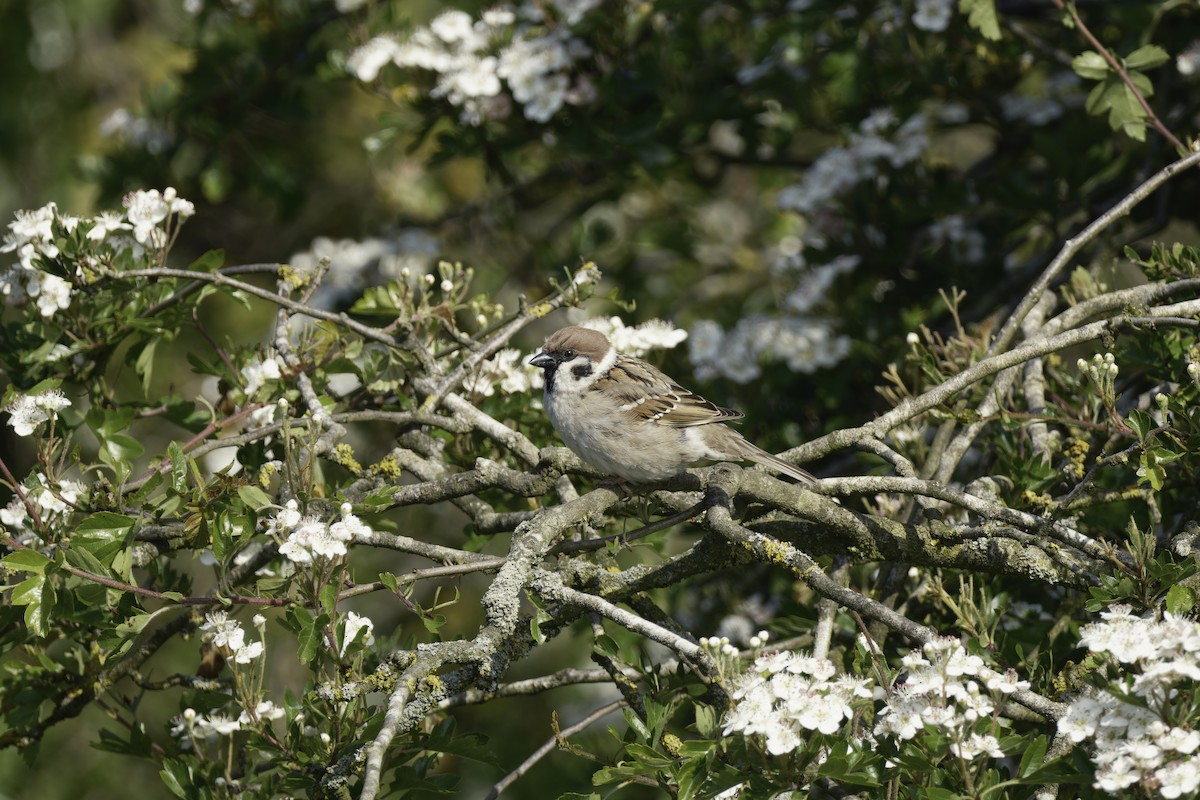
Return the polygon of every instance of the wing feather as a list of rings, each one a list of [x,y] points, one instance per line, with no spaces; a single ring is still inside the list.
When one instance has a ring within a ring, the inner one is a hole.
[[[614,400],[634,421],[654,421],[673,427],[685,427],[737,420],[744,416],[740,411],[720,407],[683,387],[652,365],[631,356],[620,355],[609,372],[594,382],[591,389],[603,393]]]

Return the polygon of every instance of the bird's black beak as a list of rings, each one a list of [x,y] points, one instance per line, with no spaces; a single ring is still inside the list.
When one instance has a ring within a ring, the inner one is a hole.
[[[536,354],[528,363],[531,365],[536,367],[545,369],[554,366],[558,361],[550,355],[544,352]]]

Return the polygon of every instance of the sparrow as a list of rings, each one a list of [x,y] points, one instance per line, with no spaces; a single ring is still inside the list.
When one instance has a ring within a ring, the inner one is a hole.
[[[753,445],[725,423],[743,418],[742,412],[721,407],[688,390],[654,366],[638,358],[617,352],[603,333],[571,325],[553,333],[529,363],[544,370],[544,406],[553,425],[569,448],[592,467],[631,482],[642,483],[665,479],[682,473],[688,465],[701,460],[756,462],[808,485],[817,480],[809,473]]]

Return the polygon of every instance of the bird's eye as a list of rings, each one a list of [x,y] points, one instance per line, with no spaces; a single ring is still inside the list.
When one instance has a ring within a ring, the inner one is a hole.
[[[577,355],[577,351],[574,349],[568,349],[563,352],[563,357],[568,360],[575,358]]]

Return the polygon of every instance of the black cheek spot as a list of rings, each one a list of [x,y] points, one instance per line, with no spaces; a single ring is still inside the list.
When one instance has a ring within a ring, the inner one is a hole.
[[[593,370],[592,366],[585,364],[574,366],[571,371],[573,375],[576,379],[582,379],[592,374]]]

